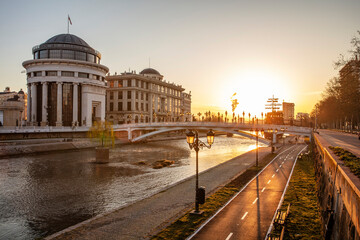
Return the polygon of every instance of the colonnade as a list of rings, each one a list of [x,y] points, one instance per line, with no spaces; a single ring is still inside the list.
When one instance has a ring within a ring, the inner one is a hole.
[[[28,92],[28,99],[27,112],[28,114],[27,118],[30,124],[36,126],[40,123],[40,126],[48,126],[49,122],[48,113],[49,108],[54,106],[48,106],[49,101],[48,100],[50,96],[48,96],[49,91],[48,88],[48,82],[37,82],[28,84],[27,88]],[[64,82],[56,82],[57,86],[57,93],[56,116],[56,126],[63,126],[63,86]],[[76,126],[79,125],[78,112],[79,111],[78,100],[79,96],[78,91],[78,83],[72,83],[73,87],[72,108],[73,112],[72,121],[72,126]],[[38,104],[41,104],[41,122],[39,121],[39,117],[37,115],[37,108]],[[42,93],[42,102],[40,103],[37,102],[37,95]],[[37,85],[42,84],[42,92],[38,93]]]

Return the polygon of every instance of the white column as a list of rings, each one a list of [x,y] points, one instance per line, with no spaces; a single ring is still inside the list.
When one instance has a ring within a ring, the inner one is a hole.
[[[78,124],[78,85],[79,84],[75,83],[73,85],[73,121],[72,125],[75,126],[79,125]]]
[[[27,122],[30,123],[31,121],[31,88],[30,86],[32,85],[28,84],[27,85]]]
[[[37,98],[36,83],[32,83],[31,86],[31,121],[33,125],[36,125],[37,115]]]
[[[56,126],[62,126],[62,84],[61,82],[57,82],[57,117]]]
[[[42,85],[42,117],[41,126],[46,126],[48,121],[47,122],[48,110],[48,84],[47,82],[43,82]]]

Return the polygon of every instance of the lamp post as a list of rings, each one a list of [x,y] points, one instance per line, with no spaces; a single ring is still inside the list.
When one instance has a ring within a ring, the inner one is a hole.
[[[256,167],[258,167],[258,135],[259,131],[257,127],[255,130],[256,136]]]
[[[214,141],[214,137],[215,135],[211,128],[207,134],[207,141],[208,145],[200,140],[199,139],[198,133],[196,130],[194,134],[194,132],[190,130],[186,135],[186,139],[188,144],[189,144],[190,149],[194,149],[196,153],[196,184],[195,191],[196,189],[195,202],[195,210],[192,212],[195,214],[199,214],[203,213],[199,211],[199,197],[198,174],[198,154],[199,150],[204,148],[205,147],[210,149]]]

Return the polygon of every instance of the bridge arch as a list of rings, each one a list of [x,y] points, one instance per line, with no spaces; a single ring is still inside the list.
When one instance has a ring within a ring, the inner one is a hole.
[[[191,127],[193,128],[185,127],[174,127],[172,128],[168,128],[158,129],[154,131],[144,134],[133,139],[131,139],[131,142],[138,142],[143,140],[149,137],[157,135],[163,133],[174,131],[185,130],[189,129],[196,130],[209,130],[209,128],[207,127]],[[215,128],[210,128],[214,131],[219,131],[233,134],[238,135],[254,140],[256,140],[256,136],[253,135],[247,132],[239,131],[218,127],[213,127]],[[258,137],[258,141],[269,146],[271,141],[263,138]]]

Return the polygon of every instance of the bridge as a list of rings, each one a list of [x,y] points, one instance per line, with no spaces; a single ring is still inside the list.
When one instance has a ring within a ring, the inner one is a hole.
[[[156,123],[144,123],[128,124],[114,125],[113,127],[115,132],[123,131],[127,132],[129,141],[134,142],[138,142],[144,140],[149,137],[163,133],[190,129],[195,130],[201,130],[208,131],[210,128],[214,131],[224,132],[238,135],[246,137],[252,139],[256,140],[256,136],[253,132],[256,128],[260,131],[269,132],[273,134],[273,143],[277,142],[276,141],[276,135],[287,133],[293,135],[305,136],[311,138],[312,129],[311,128],[283,125],[255,124],[236,123],[210,122],[160,122]],[[133,137],[133,131],[143,131],[147,132],[139,136]],[[263,138],[259,138],[259,142],[266,144],[270,144],[269,140]]]
[[[145,140],[149,137],[163,133],[177,131],[181,131],[189,129],[196,130],[202,130],[207,131],[211,129],[216,132],[224,132],[238,135],[252,139],[256,139],[255,133],[250,131],[257,129],[260,131],[271,132],[273,135],[273,143],[276,143],[276,135],[287,133],[292,135],[305,136],[311,138],[312,129],[310,128],[285,125],[254,124],[238,123],[210,122],[157,122],[155,123],[138,123],[115,125],[113,126],[114,132],[125,132],[129,141],[132,142],[137,142]],[[89,129],[90,128],[85,126],[81,127],[38,127],[33,126],[29,127],[0,127],[0,139],[5,140],[14,139],[33,138],[36,134],[39,138],[56,137],[84,137]],[[259,141],[265,144],[269,144],[272,141],[259,137]],[[141,132],[142,134],[138,136],[133,132]],[[29,133],[32,137],[28,137]],[[14,138],[15,135],[18,138]]]

